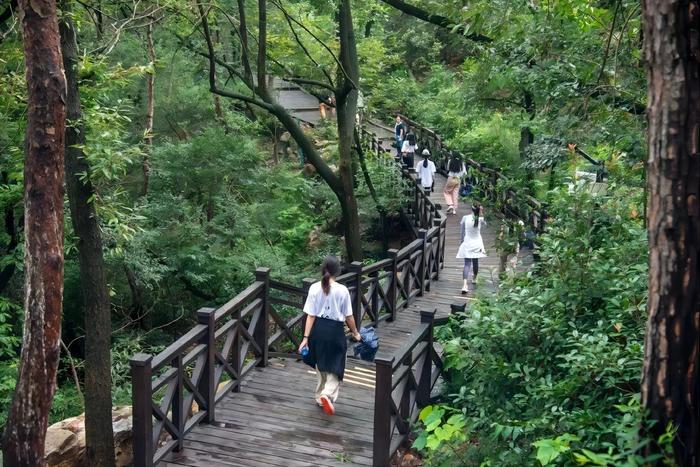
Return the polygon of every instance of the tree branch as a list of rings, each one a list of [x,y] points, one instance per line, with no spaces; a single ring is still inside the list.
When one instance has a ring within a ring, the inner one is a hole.
[[[415,6],[408,4],[401,0],[379,0],[401,11],[406,14],[448,30],[456,34],[460,35],[475,42],[486,43],[493,42],[493,39],[485,35],[474,33],[464,34],[465,31],[464,26],[456,24],[448,18],[443,16],[434,14]]]
[[[335,85],[330,75],[325,68],[320,65],[313,57],[303,43],[297,33],[289,16],[285,14],[285,18],[294,37],[296,42],[301,48],[305,54],[311,61],[315,65],[320,69],[321,69],[330,84],[330,90],[333,91]]]
[[[334,60],[346,79],[350,80],[355,89],[360,89],[352,79],[337,56],[329,46],[316,35],[305,25],[297,20],[289,14],[279,2],[273,0],[273,3],[287,18],[300,27],[306,32],[328,52]]]

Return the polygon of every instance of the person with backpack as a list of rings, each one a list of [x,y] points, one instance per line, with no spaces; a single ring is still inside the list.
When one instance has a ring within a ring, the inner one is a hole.
[[[443,190],[445,201],[448,206],[445,214],[456,214],[458,206],[459,194],[459,188],[461,183],[461,179],[466,172],[466,168],[463,162],[457,155],[453,154],[448,163],[448,178]]]
[[[407,133],[405,141],[404,139],[401,149],[402,159],[402,163],[410,168],[414,168],[414,157],[417,145],[415,134],[411,133]]]
[[[322,280],[311,285],[303,310],[306,315],[303,338],[297,351],[302,355],[304,362],[316,370],[318,381],[315,393],[315,399],[317,403],[327,415],[333,415],[335,411],[334,403],[337,399],[341,382],[344,376],[347,348],[347,344],[343,324],[347,324],[356,342],[362,341],[353,316],[351,297],[347,287],[336,282],[335,278],[342,272],[339,260],[333,256],[329,256],[324,259],[321,269]]]
[[[485,224],[483,213],[483,207],[476,202],[471,209],[471,213],[464,216],[460,223],[460,237],[461,241],[456,258],[464,260],[463,275],[463,287],[461,292],[464,296],[469,292],[468,279],[470,272],[473,271],[471,283],[476,284],[479,266],[478,259],[486,256],[486,252],[481,234],[481,229]]]
[[[423,161],[419,162],[416,167],[416,171],[422,188],[427,192],[431,191],[434,184],[434,178],[433,176],[436,172],[436,167],[433,161],[430,160],[430,153],[427,148],[422,150]]]

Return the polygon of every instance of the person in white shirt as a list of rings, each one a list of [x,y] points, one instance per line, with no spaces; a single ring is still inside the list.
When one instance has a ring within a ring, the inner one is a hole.
[[[422,151],[423,161],[419,162],[415,169],[416,171],[422,187],[425,190],[432,190],[434,182],[433,174],[436,173],[436,167],[433,161],[430,160],[430,153],[428,149],[425,149]]]
[[[470,271],[473,267],[472,285],[476,283],[478,272],[478,259],[486,256],[486,252],[480,230],[485,224],[483,213],[483,207],[475,203],[472,207],[472,213],[464,216],[461,221],[460,226],[460,233],[461,243],[456,258],[460,259],[464,259],[462,294],[467,294],[469,290],[467,281]]]
[[[417,146],[415,134],[411,133],[407,133],[405,141],[404,139],[401,149],[402,159],[403,164],[410,168],[414,166],[414,157]]]
[[[459,196],[459,189],[462,178],[466,172],[466,167],[459,157],[453,156],[448,163],[448,178],[443,191],[445,201],[448,206],[446,213],[449,214],[456,214],[458,206]]]
[[[315,396],[316,401],[326,414],[331,415],[335,413],[334,403],[337,399],[340,385],[344,375],[347,345],[344,329],[344,322],[348,325],[356,342],[361,340],[352,312],[351,297],[347,287],[334,281],[341,271],[341,267],[337,257],[329,256],[324,259],[321,269],[322,280],[313,284],[310,288],[303,310],[307,314],[303,339],[298,348],[299,353],[303,355],[306,347],[309,353],[302,357],[305,363],[315,368],[318,380]]]

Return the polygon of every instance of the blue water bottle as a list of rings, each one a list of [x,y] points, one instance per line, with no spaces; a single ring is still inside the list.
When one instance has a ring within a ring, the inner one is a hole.
[[[309,353],[309,349],[308,346],[306,346],[301,349],[301,355],[302,357],[306,357]]]

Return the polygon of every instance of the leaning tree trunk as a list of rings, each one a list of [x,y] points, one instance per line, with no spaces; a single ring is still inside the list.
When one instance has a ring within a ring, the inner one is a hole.
[[[24,176],[24,214],[25,249],[24,260],[25,285],[23,342],[19,365],[19,374],[6,426],[4,445],[4,465],[8,467],[41,465],[43,461],[44,445],[49,413],[56,386],[56,374],[60,352],[60,336],[62,305],[64,253],[63,246],[63,206],[65,107],[65,80],[63,70],[55,0],[19,0],[25,62],[25,72],[28,89],[27,102],[27,125]]]
[[[67,114],[70,125],[66,130],[65,170],[72,224],[78,239],[80,277],[86,334],[85,341],[85,405],[86,465],[115,466],[112,419],[110,345],[111,329],[110,304],[106,279],[100,228],[94,205],[90,200],[95,193],[89,177],[89,167],[81,148],[85,143],[80,97],[77,78],[78,55],[76,33],[70,15],[65,14],[61,23],[61,41],[67,86]],[[67,2],[63,8],[64,14],[70,10]]]
[[[642,385],[642,401],[651,419],[656,421],[649,434],[656,438],[663,434],[669,424],[678,429],[673,445],[677,464],[685,466],[700,466],[700,345],[700,274],[700,202],[698,198],[700,186],[700,46],[698,40],[700,29],[700,1],[644,0],[645,52],[648,67],[649,91],[648,169],[647,174],[648,202],[649,272],[648,320],[645,344],[645,358]],[[652,444],[650,451],[658,451],[660,447]]]

